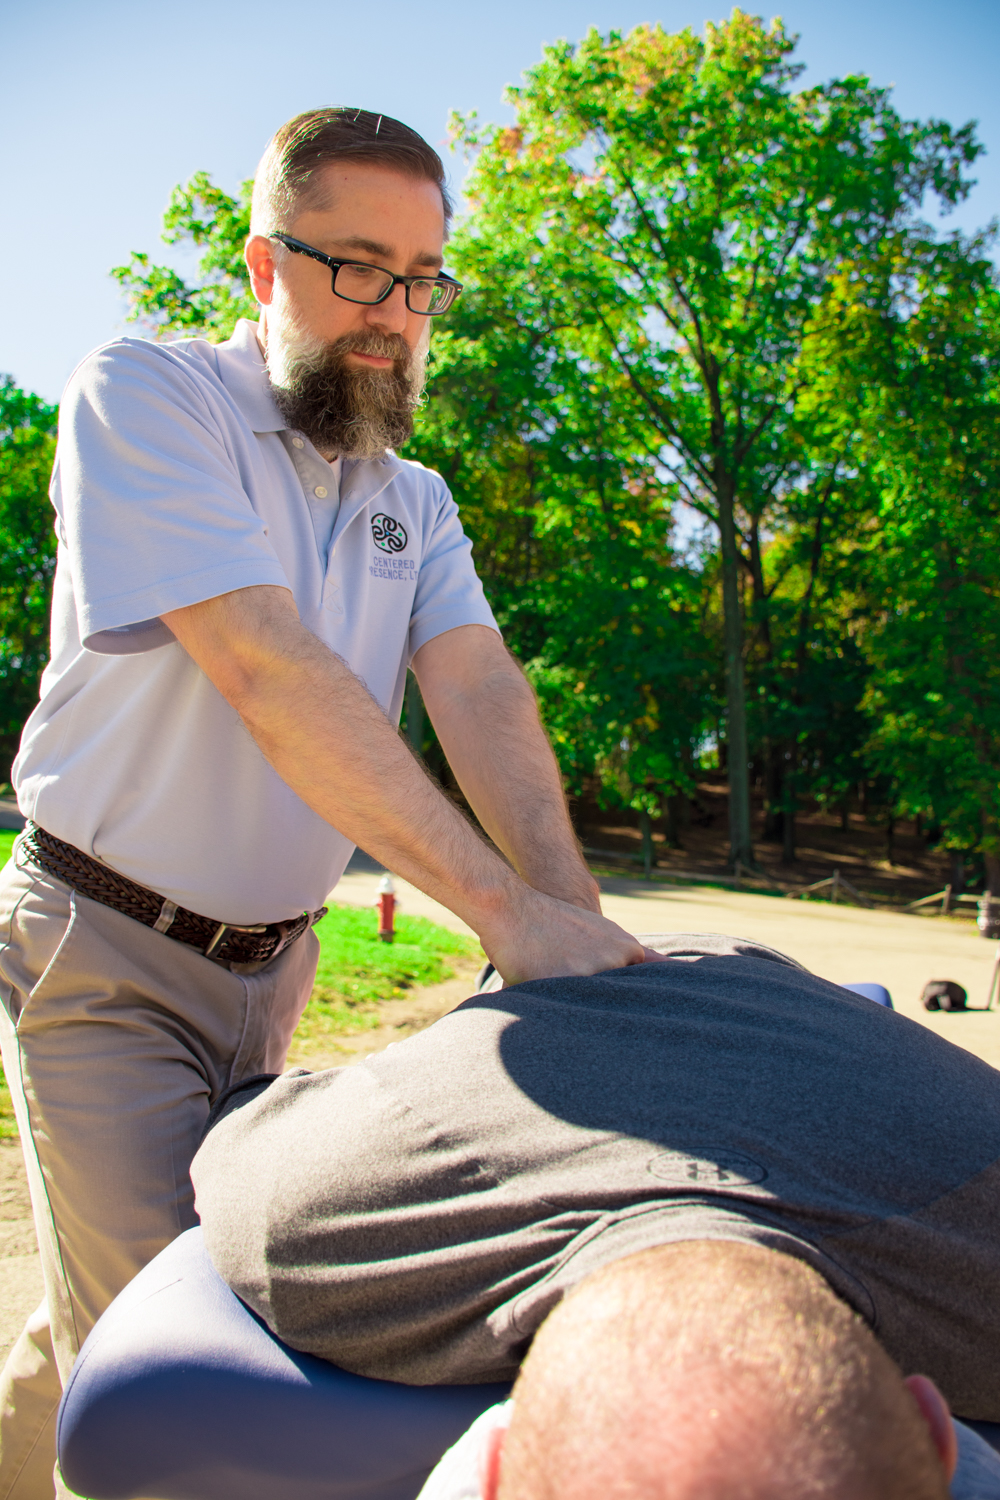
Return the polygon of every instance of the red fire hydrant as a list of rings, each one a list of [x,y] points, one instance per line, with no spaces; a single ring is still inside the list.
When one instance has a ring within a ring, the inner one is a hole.
[[[378,935],[379,939],[386,942],[392,942],[394,937],[395,886],[391,875],[386,874],[379,883],[377,900],[375,904],[379,914],[379,922]]]

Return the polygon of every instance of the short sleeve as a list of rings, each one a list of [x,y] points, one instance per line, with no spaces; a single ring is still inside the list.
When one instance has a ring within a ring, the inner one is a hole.
[[[61,406],[59,440],[52,495],[69,555],[81,639],[86,647],[103,655],[146,651],[173,639],[160,615],[244,587],[263,584],[289,585],[241,482],[227,425],[224,389],[217,394],[166,348],[129,340],[99,350],[82,364],[71,379]]]
[[[429,640],[452,629],[469,624],[481,624],[500,632],[472,562],[472,544],[462,528],[457,505],[438,475],[424,470],[424,480],[440,488],[434,521],[422,555],[410,625],[409,648],[411,658]]]

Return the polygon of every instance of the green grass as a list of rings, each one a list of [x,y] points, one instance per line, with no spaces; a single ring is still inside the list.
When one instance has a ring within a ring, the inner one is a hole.
[[[327,916],[314,928],[322,946],[314,991],[296,1034],[296,1042],[307,1045],[331,1034],[361,1030],[378,1025],[377,1005],[382,1001],[401,997],[410,987],[436,984],[450,978],[454,972],[448,959],[474,959],[482,954],[477,941],[419,917],[396,916],[394,943],[384,943],[377,938],[378,919],[374,908],[339,905],[332,905]]]
[[[383,943],[377,937],[378,918],[375,909],[336,904],[314,930],[322,946],[314,991],[296,1034],[296,1044],[307,1047],[324,1045],[332,1036],[378,1026],[378,1003],[402,996],[409,988],[440,983],[455,973],[449,960],[481,958],[478,942],[419,917],[397,916],[395,942]],[[10,1096],[0,1068],[0,1139],[17,1136]],[[15,833],[0,831],[0,852],[6,861]]]
[[[0,1065],[0,1140],[19,1138],[9,1090],[6,1085],[1,1064]]]

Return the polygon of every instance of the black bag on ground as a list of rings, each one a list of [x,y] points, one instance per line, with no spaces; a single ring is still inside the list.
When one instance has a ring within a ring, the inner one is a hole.
[[[926,984],[921,996],[923,1007],[929,1011],[941,1010],[946,1011],[958,1011],[967,1009],[967,991],[957,982],[949,980],[934,980]]]

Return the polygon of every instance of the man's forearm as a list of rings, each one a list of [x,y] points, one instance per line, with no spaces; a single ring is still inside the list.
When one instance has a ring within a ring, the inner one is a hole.
[[[478,929],[512,884],[512,874],[422,770],[380,708],[349,668],[306,630],[279,602],[266,620],[266,638],[259,653],[248,652],[230,666],[229,677],[217,683],[279,775],[319,815],[399,875],[418,884]],[[233,595],[232,608],[240,608],[240,595]]]
[[[465,920],[476,931],[497,968],[510,981],[557,974],[587,974],[643,960],[643,950],[629,935],[594,911],[570,905],[530,888],[480,837],[420,767],[378,705],[345,664],[301,625],[288,590],[260,585],[163,616],[181,644],[238,713],[279,776],[321,817]]]
[[[451,768],[485,830],[529,886],[595,912],[600,909],[598,887],[584,864],[567,812],[558,765],[539,720],[534,694],[493,631],[472,626],[433,641],[417,655],[414,666],[432,719]]]

